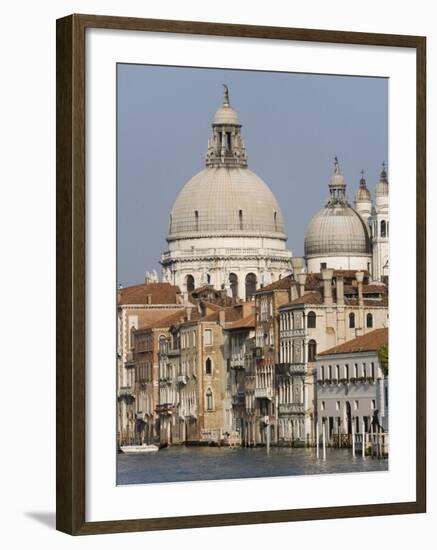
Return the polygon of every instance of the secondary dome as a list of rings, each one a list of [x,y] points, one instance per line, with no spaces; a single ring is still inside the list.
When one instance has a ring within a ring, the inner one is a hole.
[[[359,187],[356,192],[355,197],[355,201],[356,203],[364,201],[371,201],[371,194],[368,188],[367,189],[366,181],[364,177],[364,171],[362,170],[361,172],[362,176],[360,180],[360,184]]]
[[[168,241],[183,237],[203,237],[216,235],[233,236],[253,235],[285,239],[284,225],[281,210],[272,192],[262,179],[247,168],[231,167],[210,167],[201,171],[188,181],[179,194],[171,213]]]
[[[338,159],[335,157],[335,169],[329,185],[330,196],[325,207],[318,211],[309,223],[305,237],[305,256],[309,259],[314,258],[335,257],[339,258],[344,257],[366,256],[370,255],[370,241],[366,227],[360,215],[349,204],[346,198],[346,185],[340,171]]]
[[[376,187],[375,191],[375,195],[378,197],[384,196],[388,196],[389,192],[388,185],[387,173],[385,167],[385,162],[383,162],[383,167],[380,175],[380,179]]]
[[[337,205],[330,207],[328,206],[320,210],[311,220],[305,236],[305,256],[309,258],[316,256],[338,256],[349,255],[353,256],[366,255],[370,255],[370,243],[367,231],[363,221],[356,211],[349,206],[343,205]]]

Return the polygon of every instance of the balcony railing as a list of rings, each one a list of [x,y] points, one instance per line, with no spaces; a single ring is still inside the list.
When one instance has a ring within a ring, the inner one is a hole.
[[[167,352],[167,356],[170,357],[179,356],[180,354],[180,349],[169,349]]]
[[[186,385],[188,381],[188,379],[187,375],[183,374],[177,376],[177,382],[182,385]]]
[[[254,394],[255,398],[266,398],[270,400],[272,400],[273,396],[273,389],[270,387],[266,387],[264,388],[255,388],[255,390]]]
[[[304,413],[304,405],[299,403],[282,403],[284,404],[279,404],[279,414],[287,414]]]
[[[233,368],[244,368],[244,364],[245,360],[244,356],[237,358],[232,358],[230,361],[230,367]]]
[[[135,366],[135,361],[133,352],[129,351],[131,352],[127,352],[126,356],[125,367],[128,368],[134,368]]]

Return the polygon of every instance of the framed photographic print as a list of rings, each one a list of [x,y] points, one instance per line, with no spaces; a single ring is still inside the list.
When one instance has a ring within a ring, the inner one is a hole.
[[[426,506],[425,244],[426,200],[426,42],[424,37],[84,15],[72,15],[57,21],[57,529],[75,535],[425,512]]]

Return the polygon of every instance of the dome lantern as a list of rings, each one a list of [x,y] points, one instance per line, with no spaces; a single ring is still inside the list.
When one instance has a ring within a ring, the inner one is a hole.
[[[335,156],[334,163],[334,173],[332,177],[329,185],[330,197],[328,201],[328,205],[341,204],[347,204],[346,195],[346,185],[344,181],[344,177],[341,175],[340,170],[339,162],[337,156]]]
[[[216,113],[212,124],[213,132],[211,137],[208,141],[208,148],[206,158],[206,167],[218,167],[222,166],[231,167],[247,167],[247,158],[245,146],[241,134],[241,125],[237,113],[230,105],[228,85],[224,84],[224,95],[223,104]]]

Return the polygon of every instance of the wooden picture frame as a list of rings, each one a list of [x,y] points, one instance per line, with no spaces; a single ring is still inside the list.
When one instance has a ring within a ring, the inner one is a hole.
[[[196,22],[144,19],[88,15],[71,15],[57,21],[57,246],[57,530],[73,535],[108,533],[311,520],[426,512],[426,507],[426,227],[426,41],[425,37],[396,35]],[[417,117],[417,178],[416,183],[417,205],[417,298],[416,427],[416,499],[410,502],[253,512],[95,522],[87,522],[85,511],[85,436],[86,418],[85,395],[85,259],[86,255],[85,202],[85,31],[91,28],[252,38],[380,46],[414,49],[416,53]]]

